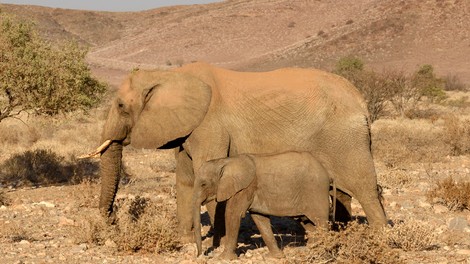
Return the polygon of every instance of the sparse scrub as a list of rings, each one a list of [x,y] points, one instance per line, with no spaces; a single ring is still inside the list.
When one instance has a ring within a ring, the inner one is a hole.
[[[0,11],[0,123],[4,118],[17,117],[22,111],[35,114],[52,115],[83,109],[88,109],[97,105],[106,89],[105,85],[93,78],[89,68],[85,62],[86,50],[71,42],[60,46],[54,46],[44,40],[37,34],[33,24],[26,21],[21,21]]]
[[[303,263],[391,263],[402,263],[399,258],[399,252],[389,246],[387,238],[383,231],[371,229],[366,225],[360,224],[357,222],[351,222],[344,228],[342,228],[338,231],[323,231],[319,230],[315,232],[311,238],[314,242],[308,245],[309,252],[308,257],[300,261]]]
[[[102,245],[107,241],[112,241],[116,244],[118,251],[135,252],[142,252],[157,253],[177,251],[181,246],[176,231],[176,216],[173,208],[168,208],[161,204],[158,204],[147,198],[137,197],[133,199],[123,199],[117,201],[117,221],[115,226],[109,226],[105,225],[103,219],[92,219],[85,223],[85,226],[81,226],[80,229],[85,229],[85,231],[79,235],[77,242],[86,242],[98,245]]]
[[[455,156],[464,155],[470,153],[470,120],[463,120],[454,115],[448,115],[444,120],[444,125],[445,135],[444,139],[451,149],[451,154]]]
[[[97,173],[98,167],[97,163],[89,160],[78,160],[73,158],[69,161],[65,160],[66,159],[50,150],[42,149],[36,150],[29,150],[19,154],[15,154],[0,165],[0,181],[3,185],[7,185],[16,187],[25,186],[44,186],[56,184],[75,184],[79,183],[84,179],[92,179],[97,177]]]
[[[444,89],[447,91],[467,91],[468,89],[467,87],[461,80],[457,75],[453,74],[448,74],[444,79]]]
[[[379,184],[384,187],[389,189],[394,188],[403,187],[407,186],[413,182],[413,179],[410,174],[406,171],[401,169],[393,168],[388,170],[387,169],[385,173],[378,173],[377,176]]]
[[[427,196],[428,200],[434,204],[441,204],[445,206],[450,210],[459,211],[465,210],[470,210],[470,182],[456,182],[451,175],[445,179],[441,181],[438,181],[436,186],[432,189],[428,191]]]
[[[399,168],[404,164],[423,162],[437,162],[450,154],[449,145],[445,142],[442,128],[434,126],[426,120],[413,120],[403,119],[399,121],[384,120],[379,122],[375,122],[372,128],[372,145],[374,157],[377,161],[382,161],[389,168]]]
[[[388,243],[391,247],[401,249],[405,251],[419,251],[436,249],[438,246],[437,236],[434,232],[434,228],[427,223],[427,222],[409,219],[396,224],[392,228],[388,228],[384,230],[387,238]]]
[[[371,71],[364,71],[364,63],[360,59],[353,57],[346,57],[339,60],[337,64],[334,72],[344,77],[353,83],[357,87],[364,97],[367,103],[368,109],[371,116],[371,120],[374,121],[384,115],[386,103],[390,98],[390,83],[385,74],[381,74]]]

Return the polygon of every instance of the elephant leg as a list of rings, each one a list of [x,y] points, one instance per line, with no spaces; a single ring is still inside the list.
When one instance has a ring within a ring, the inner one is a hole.
[[[251,216],[256,225],[259,230],[264,241],[269,250],[269,254],[268,256],[275,258],[280,258],[284,257],[284,253],[280,250],[278,246],[272,230],[270,218],[266,216],[254,213],[252,213]]]
[[[225,218],[226,206],[226,202],[221,202],[217,203],[214,201],[208,208],[209,216],[210,214],[212,226],[214,230],[213,243],[212,243],[214,248],[218,247],[221,243],[225,245],[226,233]]]
[[[246,192],[242,191],[235,195],[226,202],[225,213],[225,226],[226,236],[224,242],[224,252],[219,256],[223,259],[236,259],[237,257],[235,251],[237,247],[238,236],[241,222],[241,218],[245,215],[250,203],[246,198]]]
[[[176,181],[177,203],[177,212],[178,228],[180,232],[181,240],[184,242],[193,242],[192,223],[192,197],[193,189],[194,175],[192,167],[192,162],[190,158],[184,150],[177,152],[176,156],[177,160],[176,173]]]
[[[351,220],[352,214],[351,202],[352,200],[351,196],[345,193],[340,190],[336,190],[336,206],[334,218],[334,221],[340,223],[345,224]]]

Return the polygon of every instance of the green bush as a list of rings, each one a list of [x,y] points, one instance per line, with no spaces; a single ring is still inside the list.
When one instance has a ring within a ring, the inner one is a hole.
[[[98,177],[98,166],[97,162],[86,160],[82,160],[72,159],[68,161],[63,157],[49,150],[42,149],[32,150],[14,155],[0,165],[0,181],[1,185],[18,187],[25,186],[44,186],[56,184],[76,184],[85,179],[93,180]]]
[[[24,111],[36,114],[52,115],[64,112],[74,111],[80,109],[87,109],[96,105],[106,90],[106,86],[92,77],[90,70],[85,61],[87,50],[72,42],[57,46],[52,45],[44,40],[37,34],[33,24],[29,22],[17,20],[16,18],[0,12],[0,121],[6,118],[15,116]]]
[[[444,82],[440,79],[435,76],[433,65],[425,64],[420,67],[414,74],[412,77],[412,85],[417,88],[418,88],[422,96],[426,96],[431,102],[438,102],[443,100],[447,97],[444,91]]]

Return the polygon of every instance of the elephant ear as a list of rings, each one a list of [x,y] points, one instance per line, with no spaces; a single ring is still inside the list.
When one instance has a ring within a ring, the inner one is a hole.
[[[131,143],[134,147],[141,148],[159,148],[170,142],[188,135],[202,122],[208,110],[211,99],[211,89],[208,85],[197,78],[188,74],[166,71],[157,71],[151,72],[142,71],[142,73],[136,74],[131,78],[133,88],[141,92],[142,109],[132,129],[131,139]]]
[[[237,158],[228,158],[227,164],[222,168],[221,173],[220,179],[217,190],[216,198],[217,202],[221,202],[226,200],[230,198],[240,191],[248,187],[252,183],[255,178],[256,170],[254,162],[248,157],[242,158],[235,157]]]

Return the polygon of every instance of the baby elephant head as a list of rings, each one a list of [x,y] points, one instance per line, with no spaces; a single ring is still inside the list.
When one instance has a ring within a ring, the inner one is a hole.
[[[204,163],[198,171],[196,171],[195,177],[193,199],[193,214],[195,238],[198,250],[197,255],[200,255],[202,250],[201,243],[200,216],[200,206],[215,199],[218,203],[227,200],[238,192],[248,187],[255,177],[256,168],[254,162],[250,156],[244,155],[240,155],[240,156],[228,158],[213,160]]]

